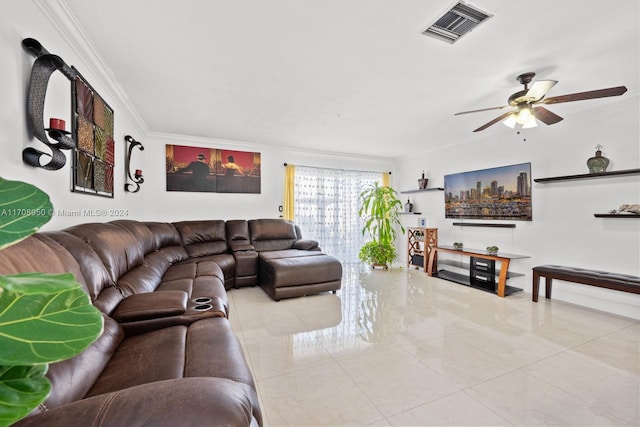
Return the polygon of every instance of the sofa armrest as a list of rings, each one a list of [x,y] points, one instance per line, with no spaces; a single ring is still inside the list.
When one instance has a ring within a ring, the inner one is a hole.
[[[307,239],[301,239],[296,241],[295,241],[292,246],[294,249],[307,250],[314,251],[318,251],[320,250],[318,241]]]
[[[146,293],[132,295],[126,298],[117,306],[112,315],[115,320],[119,322],[130,322],[165,317],[182,315],[186,311],[187,307],[188,296],[186,292],[178,290],[169,290]]]
[[[237,243],[231,242],[229,246],[230,246],[231,253],[232,252],[255,251],[255,247],[252,245],[248,243],[243,242],[241,243]]]
[[[201,303],[195,302],[195,299],[187,303],[187,309],[183,314],[172,316],[160,317],[156,317],[143,320],[124,322],[120,323],[127,337],[141,334],[160,329],[181,325],[188,326],[200,320],[217,317],[229,317],[226,308],[221,298],[212,295],[211,301]],[[206,303],[207,308],[203,309]]]
[[[250,386],[221,378],[194,377],[160,381],[141,385],[84,399],[28,417],[16,423],[15,427],[40,426],[56,427],[95,426],[107,427],[136,426],[185,426],[208,425],[251,426],[262,425],[262,420],[255,393]]]

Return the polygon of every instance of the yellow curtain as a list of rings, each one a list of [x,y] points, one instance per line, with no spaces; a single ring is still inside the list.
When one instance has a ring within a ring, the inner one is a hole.
[[[294,217],[294,187],[295,165],[287,165],[285,168],[284,191],[283,215],[283,219],[293,221]]]
[[[383,172],[382,175],[382,186],[385,187],[389,187],[390,181],[390,173],[388,172]]]

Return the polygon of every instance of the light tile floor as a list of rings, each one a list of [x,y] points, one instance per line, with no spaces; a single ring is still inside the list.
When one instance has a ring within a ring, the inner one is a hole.
[[[273,302],[260,288],[244,288],[230,291],[231,323],[238,335],[257,382],[265,423],[269,426],[306,426],[363,425],[380,426],[475,425],[638,426],[640,421],[640,322],[555,300],[532,303],[528,293],[518,293],[502,299],[494,295],[428,276],[421,271],[404,269],[372,270],[360,265],[345,265],[343,288],[335,295],[328,293]]]

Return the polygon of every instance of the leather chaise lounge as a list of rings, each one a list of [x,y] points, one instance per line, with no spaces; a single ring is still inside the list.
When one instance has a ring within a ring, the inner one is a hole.
[[[275,299],[339,290],[341,283],[342,267],[336,259],[322,253],[315,242],[301,239],[300,230],[292,223],[277,219],[221,221],[143,222],[127,220],[76,225],[61,231],[40,232],[0,252],[0,275],[35,271],[53,273],[71,272],[83,286],[94,306],[103,313],[105,331],[92,345],[74,358],[50,365],[47,376],[53,387],[47,400],[15,426],[119,426],[151,425],[155,426],[206,425],[261,426],[262,420],[255,384],[239,342],[228,321],[229,307],[226,292],[235,287],[260,285]]]
[[[342,265],[332,257],[321,252],[317,242],[310,240],[302,240],[299,228],[293,224],[275,219],[263,219],[248,221],[251,239],[251,244],[259,254],[260,285],[276,302],[282,298],[288,298],[327,291],[335,292],[341,287]]]

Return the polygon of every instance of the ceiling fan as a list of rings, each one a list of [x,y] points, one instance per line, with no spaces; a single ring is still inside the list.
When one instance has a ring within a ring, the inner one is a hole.
[[[553,104],[623,95],[627,90],[626,86],[621,86],[545,98],[548,91],[555,86],[558,82],[554,80],[544,80],[536,81],[528,87],[536,73],[528,72],[518,76],[517,80],[524,85],[524,90],[514,93],[508,99],[508,105],[454,113],[457,115],[508,108],[513,108],[478,128],[474,132],[481,131],[501,121],[506,125],[512,128],[528,128],[537,126],[536,119],[548,125],[554,124],[564,119],[540,105]]]

